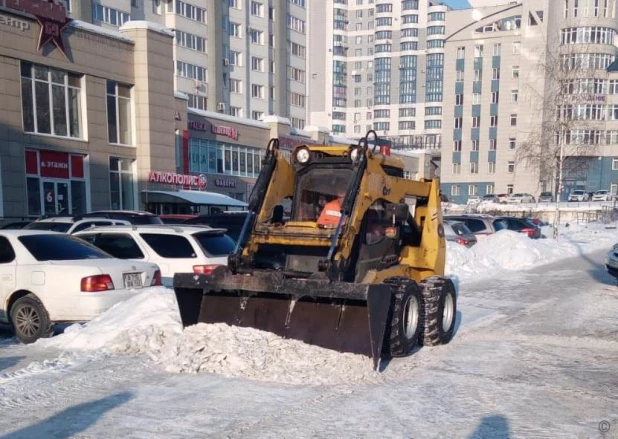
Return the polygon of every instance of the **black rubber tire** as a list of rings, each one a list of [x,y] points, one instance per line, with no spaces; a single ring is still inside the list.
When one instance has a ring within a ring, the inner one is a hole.
[[[28,344],[32,343],[41,338],[45,338],[51,336],[54,331],[53,325],[50,321],[49,315],[42,302],[33,294],[29,294],[15,301],[10,310],[11,325],[16,337],[21,343]],[[27,330],[17,322],[24,313],[29,313],[32,318],[36,321],[37,326],[30,331]]]
[[[448,343],[453,339],[457,313],[456,291],[453,283],[450,279],[438,276],[434,276],[424,279],[421,283],[421,288],[423,299],[423,329],[421,339],[421,343],[425,346],[434,346]],[[445,315],[444,310],[449,296],[450,295],[452,307],[450,315],[451,321],[447,329],[444,328],[443,321]]]
[[[391,357],[402,357],[408,355],[419,342],[422,331],[422,295],[419,287],[414,280],[404,277],[393,277],[384,281],[384,283],[390,285],[393,292],[391,305],[388,316],[384,344],[383,352]],[[415,298],[417,305],[416,328],[411,336],[406,336],[405,326],[407,305]]]

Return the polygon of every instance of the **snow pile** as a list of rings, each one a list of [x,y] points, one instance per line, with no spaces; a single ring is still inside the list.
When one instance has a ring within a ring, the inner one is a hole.
[[[89,352],[92,356],[126,354],[146,354],[167,371],[181,373],[209,372],[229,377],[243,377],[264,381],[272,381],[281,383],[310,385],[351,383],[365,380],[374,375],[371,359],[362,355],[344,354],[314,346],[295,340],[284,339],[271,333],[250,328],[231,327],[225,324],[200,324],[188,327],[183,331],[174,290],[163,288],[152,288],[120,303],[86,324],[76,324],[67,328],[64,333],[49,339],[41,339],[35,344],[75,352]]]
[[[105,350],[116,352],[124,351],[129,352],[142,352],[160,347],[170,335],[182,333],[182,326],[175,296],[172,290],[162,287],[152,287],[127,300],[119,303],[86,324],[75,324],[65,329],[64,333],[52,338],[38,340],[35,344],[49,347],[70,350],[86,350],[90,351]]]
[[[151,353],[152,358],[170,372],[206,372],[220,374],[227,377],[245,377],[262,381],[271,381],[290,384],[318,385],[323,384],[339,384],[363,381],[372,376],[376,376],[372,369],[372,362],[368,357],[324,349],[295,340],[285,339],[271,333],[250,328],[232,327],[225,324],[200,324],[186,328],[181,336],[173,340],[159,351]]]
[[[518,270],[555,262],[561,259],[572,257],[602,249],[608,249],[618,241],[618,232],[614,229],[606,229],[602,224],[591,224],[587,225],[573,225],[569,227],[562,227],[559,238],[555,240],[550,238],[533,240],[522,234],[507,230],[503,230],[491,235],[469,248],[451,242],[447,242],[446,274],[458,277],[462,280],[471,280],[480,276],[497,275],[500,270]],[[546,228],[543,232],[547,236],[552,236],[552,228]]]

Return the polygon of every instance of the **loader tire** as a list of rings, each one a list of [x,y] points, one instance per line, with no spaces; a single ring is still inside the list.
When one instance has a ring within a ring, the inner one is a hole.
[[[418,343],[422,330],[422,295],[419,287],[415,281],[411,279],[403,277],[394,277],[383,281],[390,286],[393,292],[391,305],[387,321],[387,326],[385,335],[384,348],[385,353],[393,357],[402,357],[408,355]]]
[[[425,346],[434,346],[448,343],[452,340],[454,333],[457,312],[456,295],[454,284],[450,279],[442,277],[435,276],[424,279],[421,283],[421,288],[423,299],[423,310],[422,314],[423,320],[421,339],[421,343]]]

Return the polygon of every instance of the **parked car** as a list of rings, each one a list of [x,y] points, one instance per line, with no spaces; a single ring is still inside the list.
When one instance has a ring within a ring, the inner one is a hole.
[[[507,201],[508,204],[518,204],[533,203],[535,202],[535,198],[531,195],[526,193],[517,193],[510,195]]]
[[[546,203],[553,202],[553,194],[550,192],[541,192],[541,193],[539,196],[539,203]]]
[[[613,196],[608,190],[599,190],[595,192],[594,193],[592,197],[592,201],[611,201]]]
[[[490,235],[505,227],[499,223],[497,226],[498,228],[494,225],[495,217],[490,215],[482,214],[464,214],[462,215],[446,215],[443,219],[450,221],[456,221],[463,222],[470,231],[474,234],[478,241],[481,241]]]
[[[182,225],[206,225],[215,228],[220,228],[222,227],[227,229],[227,235],[237,241],[247,216],[248,212],[244,211],[228,211],[216,214],[202,215],[185,221]]]
[[[469,195],[467,201],[466,205],[476,204],[480,203],[481,199],[478,195]]]
[[[163,286],[172,287],[174,273],[192,271],[198,274],[211,265],[227,265],[227,256],[235,249],[235,242],[226,233],[225,229],[202,226],[176,225],[133,225],[129,226],[99,227],[82,232],[75,235],[98,247],[116,258],[151,262],[157,264],[161,269]]]
[[[122,210],[100,210],[78,216],[76,219],[82,219],[95,217],[122,220],[128,221],[131,224],[141,225],[142,224],[163,224],[163,221],[156,215],[149,212]]]
[[[20,222],[16,222],[8,223],[0,227],[0,230],[17,230],[22,229],[31,223],[33,221],[18,221]]]
[[[123,220],[115,220],[103,218],[89,218],[75,221],[73,217],[51,217],[49,218],[45,218],[35,221],[24,227],[24,230],[30,230],[51,231],[71,234],[96,226],[122,225],[131,224],[127,221]]]
[[[483,196],[481,200],[481,203],[485,204],[486,203],[499,203],[500,201],[496,194],[487,194]]]
[[[568,199],[569,202],[584,202],[589,200],[589,194],[586,192],[582,190],[574,190],[569,194]]]
[[[503,225],[499,228],[503,228],[525,234],[529,237],[533,239],[537,239],[541,238],[541,229],[529,219],[525,218],[509,217],[497,217],[494,223],[495,227],[499,221]]]
[[[161,274],[156,264],[151,263],[122,261],[115,258],[83,240],[62,233],[32,230],[0,230],[0,274],[2,281],[0,292],[0,321],[11,324],[18,340],[24,343],[31,343],[42,337],[50,336],[53,332],[53,324],[63,322],[82,322],[91,320],[117,303],[136,294],[144,287],[161,285]]]
[[[618,244],[615,244],[612,248],[606,255],[605,263],[608,273],[614,277],[618,279]]]
[[[510,195],[511,194],[498,194],[497,196],[500,204],[506,204]]]
[[[470,247],[477,243],[477,239],[473,233],[466,227],[465,223],[458,221],[453,221],[447,220],[443,223],[444,225],[445,237],[447,241],[455,242],[465,246]]]
[[[192,219],[197,217],[197,215],[175,214],[162,214],[164,215],[159,215],[159,217],[165,225],[166,224],[181,224],[185,222],[187,220]]]

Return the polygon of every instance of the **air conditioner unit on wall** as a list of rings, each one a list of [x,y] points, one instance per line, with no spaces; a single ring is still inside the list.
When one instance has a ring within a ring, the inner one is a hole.
[[[229,66],[230,62],[229,63],[229,58],[224,58],[223,61],[223,65],[225,66]]]
[[[223,102],[218,102],[217,105],[217,112],[225,112],[226,110],[226,104]]]

